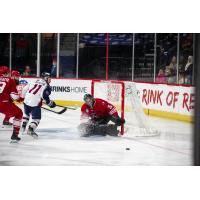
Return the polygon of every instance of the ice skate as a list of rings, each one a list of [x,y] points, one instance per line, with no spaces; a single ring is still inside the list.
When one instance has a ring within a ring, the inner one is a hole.
[[[32,127],[29,127],[27,133],[27,134],[31,136],[35,139],[39,138],[38,137],[38,136],[34,131]]]
[[[16,143],[20,141],[21,139],[21,138],[17,136],[19,135],[17,135],[15,130],[14,130],[12,135],[11,138],[11,142],[9,143]]]

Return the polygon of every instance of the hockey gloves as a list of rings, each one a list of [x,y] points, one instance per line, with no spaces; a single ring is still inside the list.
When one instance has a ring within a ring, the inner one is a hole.
[[[56,107],[56,103],[54,101],[50,101],[47,105],[51,108],[52,108]]]
[[[120,126],[125,123],[125,120],[119,117],[112,117],[111,121],[115,123],[116,126]]]

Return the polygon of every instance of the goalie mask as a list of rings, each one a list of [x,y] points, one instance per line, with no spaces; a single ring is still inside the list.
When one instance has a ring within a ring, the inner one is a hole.
[[[90,107],[93,107],[94,101],[94,100],[93,96],[89,94],[85,94],[83,99],[86,104]]]

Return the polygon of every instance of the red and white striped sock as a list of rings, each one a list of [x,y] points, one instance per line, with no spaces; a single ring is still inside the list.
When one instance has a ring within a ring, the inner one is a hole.
[[[13,121],[13,127],[17,135],[19,134],[19,132],[21,125],[22,120],[20,119],[21,120],[17,119],[14,118]]]

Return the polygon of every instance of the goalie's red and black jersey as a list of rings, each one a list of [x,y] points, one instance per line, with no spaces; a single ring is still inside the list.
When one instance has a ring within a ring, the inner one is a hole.
[[[103,119],[109,117],[109,116],[118,117],[118,114],[116,109],[113,105],[102,99],[96,98],[95,97],[93,108],[89,107],[85,102],[81,108],[81,113],[82,111],[81,118],[81,119],[88,118],[90,118],[94,120]]]

